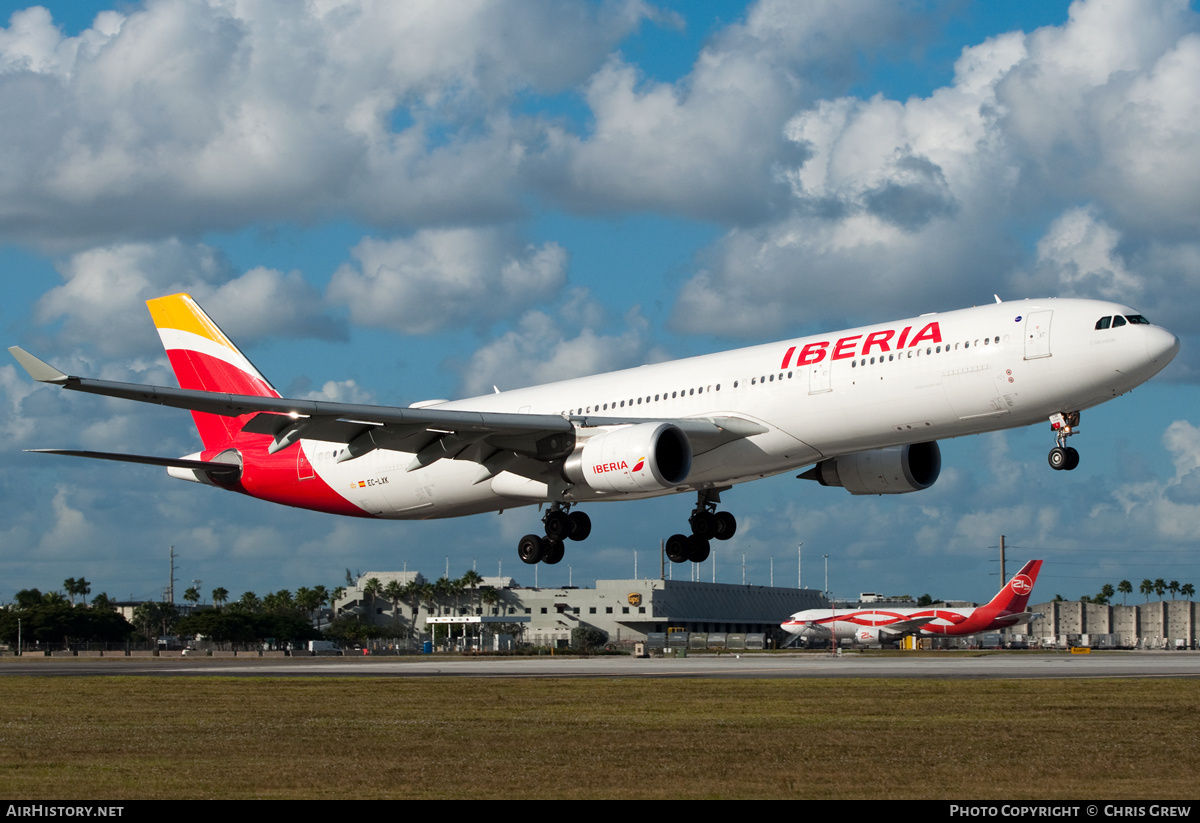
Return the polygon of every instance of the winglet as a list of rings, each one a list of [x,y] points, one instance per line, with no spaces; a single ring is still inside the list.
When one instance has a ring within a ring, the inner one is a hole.
[[[35,381],[47,383],[65,384],[69,376],[37,358],[18,346],[10,346],[8,351]]]

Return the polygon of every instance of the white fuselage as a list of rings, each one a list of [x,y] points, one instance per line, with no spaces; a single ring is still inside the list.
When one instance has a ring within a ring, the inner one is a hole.
[[[447,458],[409,472],[413,454],[383,449],[337,464],[339,445],[311,440],[300,441],[313,470],[333,489],[377,517],[440,518],[555,500],[570,502],[652,496],[727,486],[803,467],[826,458],[885,447],[931,441],[1046,422],[1051,414],[1089,408],[1134,389],[1167,365],[1179,347],[1176,336],[1157,326],[1136,323],[1098,331],[1096,322],[1105,316],[1136,315],[1132,308],[1108,302],[1073,299],[1048,299],[1001,303],[768,344],[440,404],[436,408],[560,415],[577,420],[579,442],[608,429],[588,427],[585,418],[633,418],[654,421],[694,418],[735,418],[757,424],[766,430],[694,455],[687,479],[676,487],[636,494],[601,493],[582,485],[537,483],[504,471],[480,483],[478,463]]]

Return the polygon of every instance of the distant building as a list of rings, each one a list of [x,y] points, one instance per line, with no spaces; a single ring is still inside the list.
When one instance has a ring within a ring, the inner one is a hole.
[[[572,629],[582,626],[596,627],[608,634],[611,643],[623,644],[646,640],[648,636],[678,631],[698,633],[763,634],[777,643],[782,637],[779,625],[788,615],[802,609],[827,607],[822,592],[803,589],[653,579],[597,580],[594,588],[523,588],[510,578],[483,578],[481,586],[435,602],[401,602],[398,615],[393,613],[391,602],[379,597],[373,602],[363,591],[366,581],[375,576],[385,587],[390,580],[425,582],[419,572],[371,572],[363,575],[334,606],[337,613],[356,613],[380,626],[398,626],[415,639],[428,636],[430,618],[442,623],[471,625],[470,635],[497,623],[518,629],[523,642],[541,646],[563,646],[569,642]],[[484,588],[489,586],[495,593],[493,601],[485,603]]]
[[[1031,606],[1030,611],[1043,614],[1024,629],[1030,637],[1063,646],[1073,643],[1095,646],[1092,636],[1115,635],[1113,645],[1125,648],[1168,649],[1197,647],[1197,604],[1188,600],[1165,600],[1133,605],[1108,605],[1075,601],[1053,601]]]

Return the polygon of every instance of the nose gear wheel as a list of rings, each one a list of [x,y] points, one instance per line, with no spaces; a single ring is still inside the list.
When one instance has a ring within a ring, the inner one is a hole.
[[[1080,411],[1058,413],[1050,416],[1051,430],[1055,433],[1056,445],[1048,454],[1048,464],[1055,470],[1073,470],[1078,466],[1080,458],[1079,453],[1075,448],[1066,446],[1066,438],[1077,433],[1080,419]]]

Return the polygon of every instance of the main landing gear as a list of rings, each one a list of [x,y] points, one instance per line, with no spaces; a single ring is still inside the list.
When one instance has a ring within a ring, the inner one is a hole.
[[[676,563],[689,562],[702,562],[710,556],[710,543],[711,539],[728,540],[736,533],[736,519],[730,512],[716,512],[716,507],[719,502],[719,492],[715,490],[705,490],[699,492],[696,506],[689,519],[692,535],[674,534],[666,541],[665,550],[668,559]]]
[[[1067,437],[1077,433],[1080,419],[1080,411],[1064,413],[1056,413],[1050,417],[1052,429],[1055,433],[1057,445],[1050,450],[1048,457],[1049,465],[1056,470],[1074,470],[1079,464],[1079,454],[1077,450],[1065,445]]]
[[[533,534],[526,535],[518,542],[518,552],[522,561],[528,564],[543,562],[555,565],[563,559],[565,551],[563,541],[567,539],[581,541],[587,538],[591,530],[590,518],[583,512],[569,512],[569,504],[554,503],[542,518],[545,531],[544,537]]]

